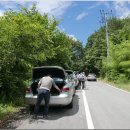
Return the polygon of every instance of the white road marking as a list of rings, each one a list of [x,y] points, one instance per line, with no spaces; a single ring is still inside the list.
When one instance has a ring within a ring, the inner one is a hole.
[[[82,90],[83,95],[83,99],[84,103],[85,111],[87,121],[88,129],[94,129],[94,127],[92,119],[89,108],[88,103],[86,97],[85,92],[86,91]]]
[[[124,90],[113,86],[109,84],[105,83],[106,85],[118,90],[119,90],[126,93],[130,94],[130,92]]]

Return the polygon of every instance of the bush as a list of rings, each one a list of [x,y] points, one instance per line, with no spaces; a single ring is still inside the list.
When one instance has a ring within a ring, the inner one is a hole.
[[[121,74],[118,76],[117,83],[127,83],[128,81],[128,80],[125,74]]]
[[[8,115],[11,113],[16,111],[17,109],[11,104],[0,104],[0,119],[6,118],[4,117]]]

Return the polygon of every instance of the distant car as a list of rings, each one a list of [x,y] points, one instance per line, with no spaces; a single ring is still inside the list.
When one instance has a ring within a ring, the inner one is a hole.
[[[68,108],[72,108],[73,106],[73,97],[75,93],[75,91],[74,82],[71,80],[69,78],[66,74],[64,69],[62,67],[56,66],[43,66],[39,67],[35,67],[33,68],[32,77],[32,81],[33,81],[32,85],[28,88],[27,89],[25,97],[26,101],[26,102],[30,107],[31,112],[36,102],[37,98],[37,86],[39,79],[48,74],[50,74],[58,87],[63,91],[60,93],[52,86],[51,90],[50,91],[51,95],[50,100],[50,105],[58,105],[67,106]],[[44,105],[44,101],[43,99],[41,105]]]
[[[87,81],[97,81],[96,74],[94,73],[89,73],[87,77]]]

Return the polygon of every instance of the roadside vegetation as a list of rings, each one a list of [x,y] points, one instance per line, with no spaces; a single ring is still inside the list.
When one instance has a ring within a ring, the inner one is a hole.
[[[109,42],[110,50],[109,49],[110,56],[108,62],[107,59],[107,48],[105,30],[105,26],[101,27],[98,31],[92,34],[88,39],[88,41],[85,48],[85,54],[84,61],[85,65],[84,68],[89,68],[87,69],[93,72],[94,72],[102,78],[109,82],[113,83],[117,86],[124,89],[129,90],[130,90],[130,45],[130,28],[129,24],[130,22],[130,18],[128,17],[124,19],[119,19],[114,17],[108,20],[109,36]]]
[[[11,114],[18,111],[18,107],[16,107],[12,104],[0,104],[0,119],[6,119],[4,118],[10,116],[10,114]]]
[[[121,82],[119,83],[107,82],[110,84],[114,86],[123,90],[129,91],[130,93],[130,82],[124,83]]]
[[[65,69],[71,69],[80,71],[93,72],[97,74],[99,78],[100,77],[108,81],[118,85],[122,88],[130,91],[130,27],[130,18],[121,19],[115,18],[109,19],[108,24],[109,29],[109,33],[110,55],[109,62],[107,62],[107,50],[105,30],[105,26],[101,27],[98,31],[94,32],[88,39],[88,40],[84,49],[80,41],[76,41],[72,38],[60,30],[59,31],[58,25],[60,21],[57,20],[53,17],[51,17],[47,14],[40,14],[37,10],[34,4],[33,7],[29,9],[23,8],[20,11],[16,12],[12,10],[6,11],[4,15],[0,17],[0,119],[13,112],[17,110],[17,106],[20,106],[24,104],[25,89],[30,84],[31,78],[32,68],[36,66],[52,65],[56,65],[61,66]]]
[[[130,81],[126,82],[127,83],[122,82],[118,82],[108,81],[108,79],[104,78],[98,78],[98,82],[99,81],[110,84],[111,85],[115,87],[119,88],[123,90],[128,91],[130,92]]]
[[[4,117],[9,113],[15,111],[15,106],[20,106],[24,104],[25,90],[31,80],[32,68],[36,66],[52,65],[56,65],[61,66],[66,69],[70,69],[76,66],[75,60],[80,65],[80,60],[83,55],[83,47],[81,41],[75,41],[74,39],[63,32],[59,31],[58,24],[60,22],[53,17],[51,17],[47,14],[41,14],[37,11],[35,3],[32,8],[29,9],[25,8],[21,8],[21,10],[17,12],[10,10],[6,11],[3,16],[0,17],[0,119]]]

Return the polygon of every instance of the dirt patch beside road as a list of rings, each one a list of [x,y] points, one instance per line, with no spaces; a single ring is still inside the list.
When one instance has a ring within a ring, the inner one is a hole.
[[[26,119],[30,116],[29,109],[29,108],[25,106],[21,108],[19,108],[21,109],[17,112],[11,114],[4,119],[2,120],[0,120],[0,129],[14,129],[18,127],[21,121],[21,120]]]

